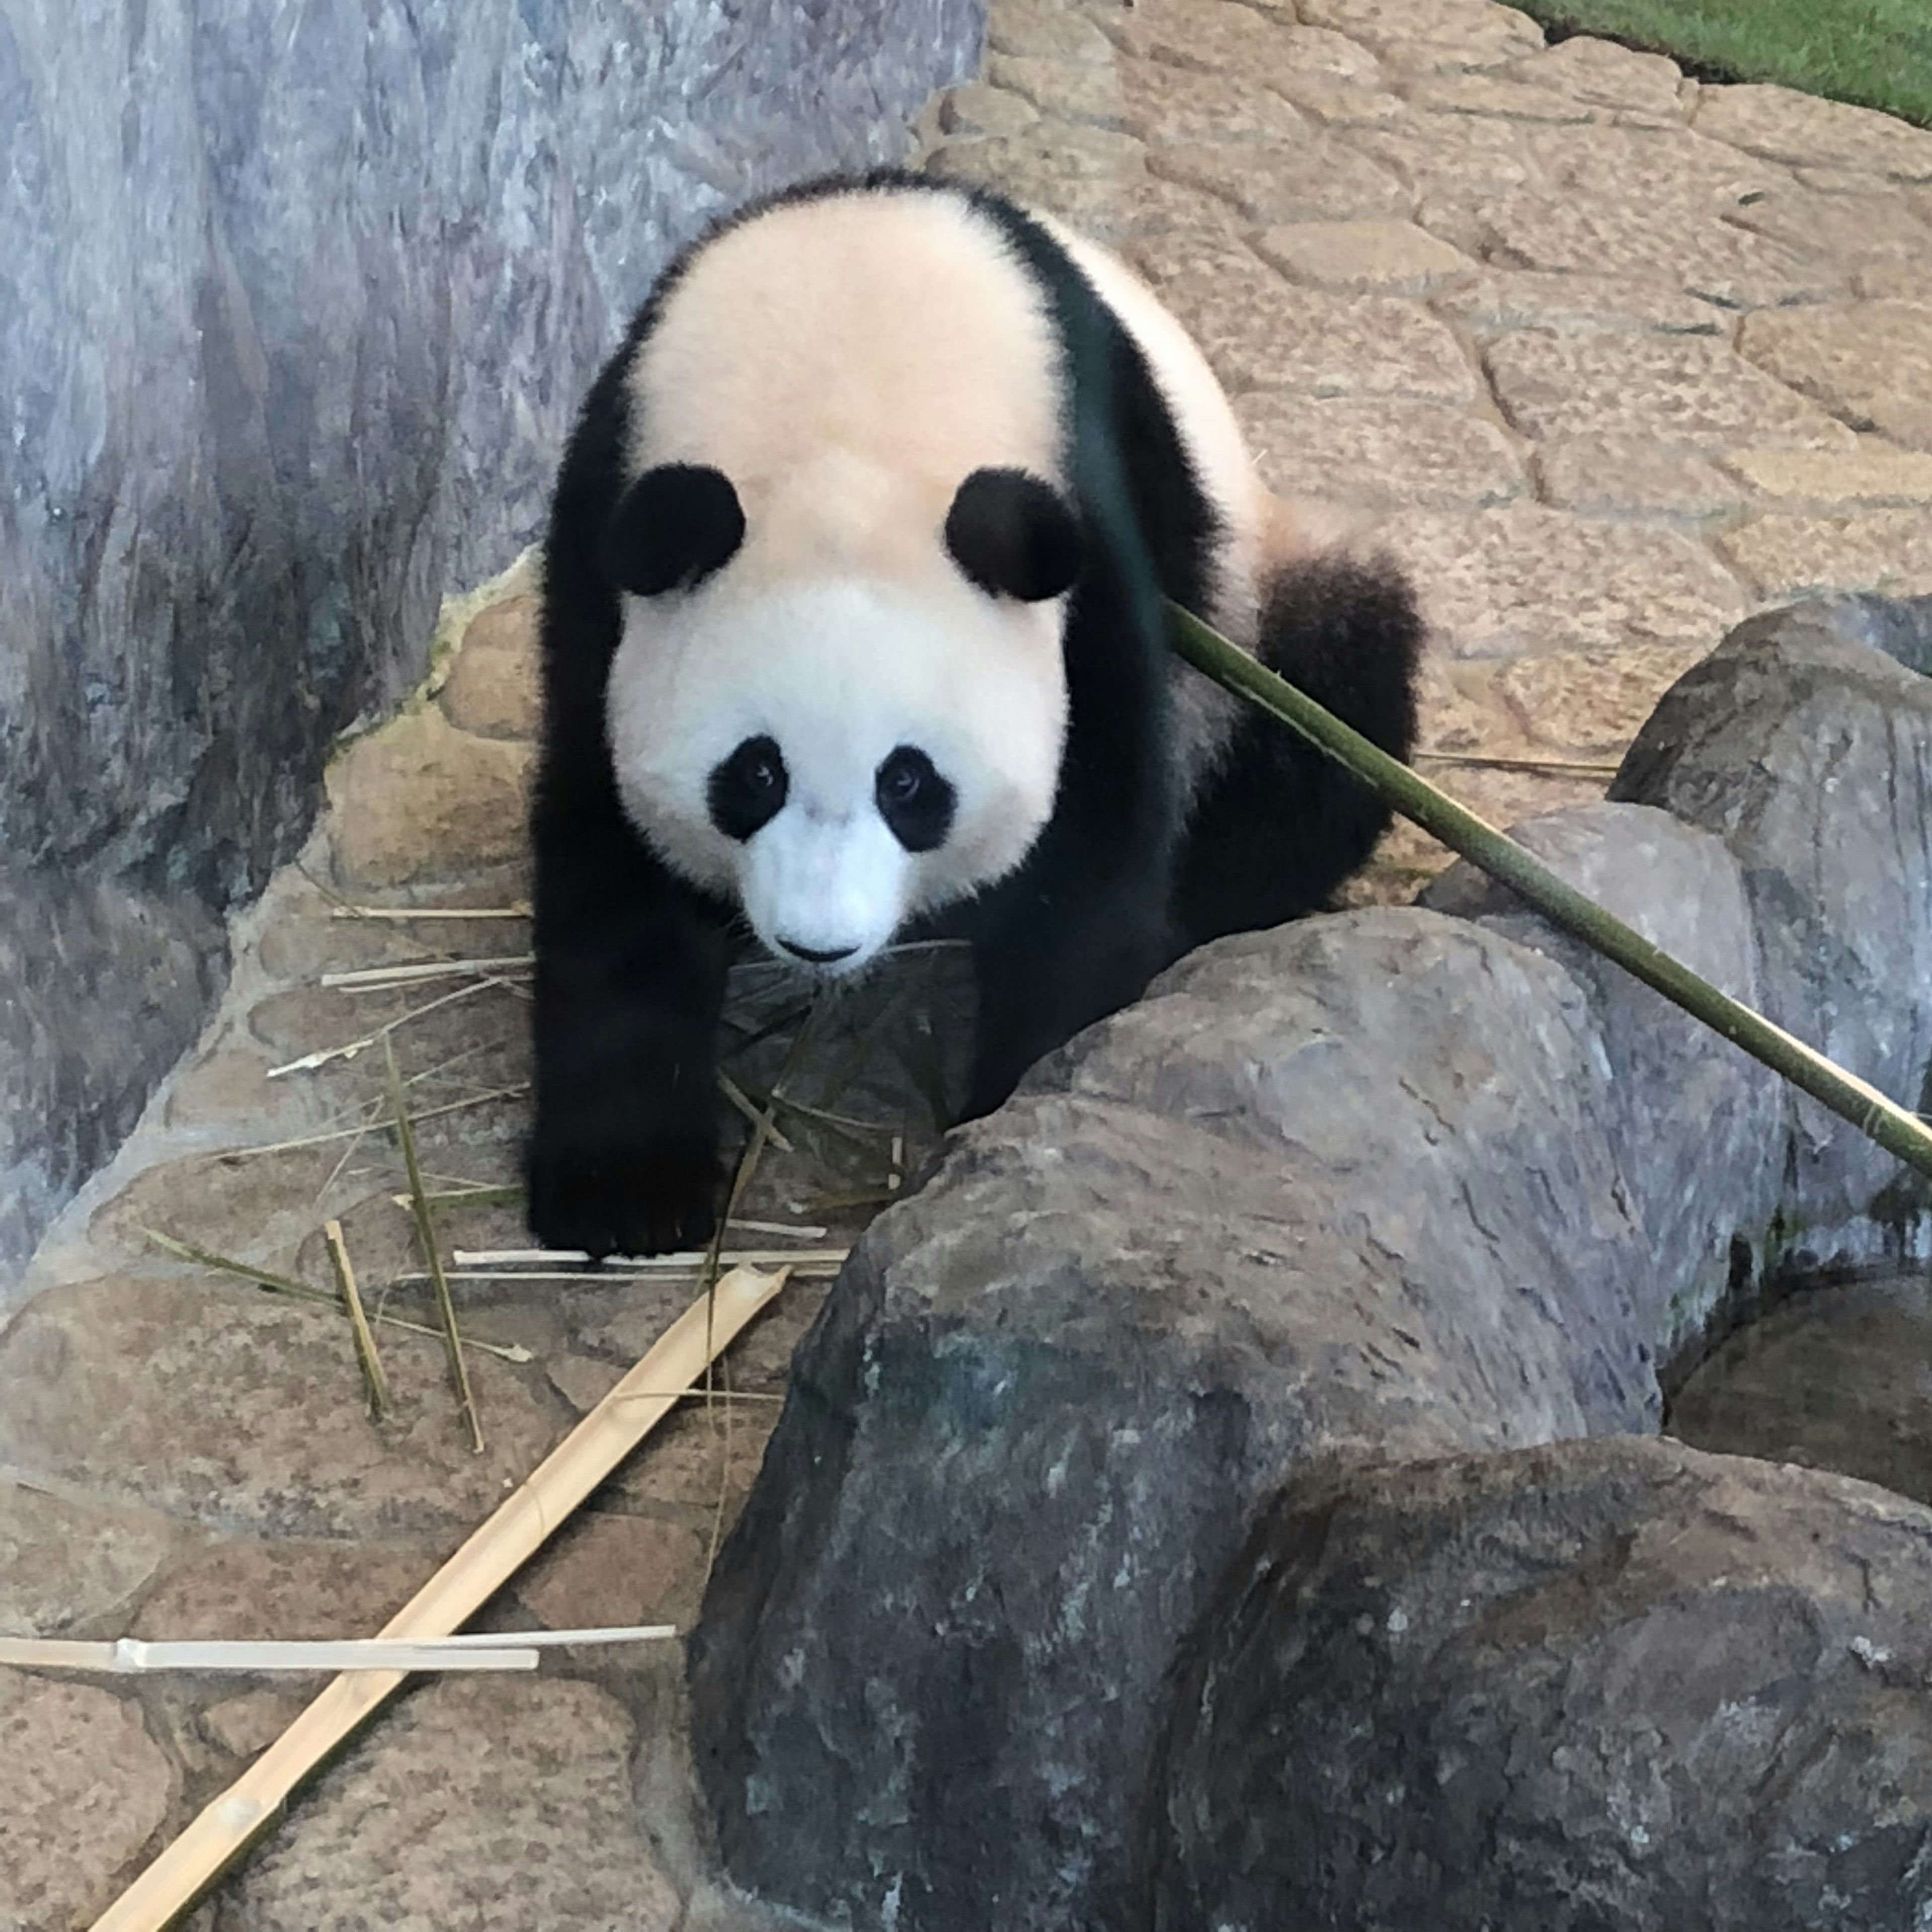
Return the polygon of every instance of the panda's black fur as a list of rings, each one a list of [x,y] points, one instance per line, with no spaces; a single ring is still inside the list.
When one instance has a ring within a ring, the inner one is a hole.
[[[1180,796],[1169,749],[1171,664],[1162,597],[1203,609],[1217,522],[1141,350],[1054,238],[1022,210],[993,194],[890,172],[812,182],[741,211],[700,237],[668,268],[586,398],[561,467],[544,553],[541,640],[544,718],[535,802],[535,1121],[526,1157],[530,1226],[546,1246],[637,1254],[698,1244],[714,1228],[719,1190],[716,1048],[736,908],[672,872],[633,827],[621,804],[604,726],[605,686],[621,635],[623,567],[606,546],[626,488],[626,371],[692,262],[717,236],[774,207],[858,188],[968,196],[1000,230],[1043,292],[1064,347],[1066,472],[1088,544],[1064,626],[1068,728],[1053,814],[1018,869],[921,928],[971,942],[980,1010],[968,1118],[998,1106],[1031,1063],[1084,1027],[1135,999],[1155,972],[1196,944],[1320,909],[1368,855],[1388,814],[1342,770],[1265,717],[1246,715],[1196,797]],[[1341,558],[1298,564],[1269,584],[1256,651],[1261,658],[1397,756],[1412,749],[1419,624],[1408,586],[1391,571]],[[726,538],[701,526],[671,544],[662,572]]]

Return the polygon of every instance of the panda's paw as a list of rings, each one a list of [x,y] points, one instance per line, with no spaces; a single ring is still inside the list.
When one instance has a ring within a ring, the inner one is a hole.
[[[538,1132],[529,1149],[526,1167],[527,1219],[533,1237],[545,1248],[582,1250],[598,1261],[611,1255],[641,1256],[703,1246],[716,1228],[719,1171],[715,1138],[710,1134],[664,1133],[622,1143],[566,1140]]]

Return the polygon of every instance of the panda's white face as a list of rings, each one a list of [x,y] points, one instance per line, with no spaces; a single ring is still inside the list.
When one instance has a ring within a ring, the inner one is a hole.
[[[743,580],[728,568],[692,590],[626,601],[626,631],[610,676],[608,722],[614,766],[627,812],[663,858],[696,882],[734,898],[756,936],[775,955],[831,974],[850,974],[876,958],[912,917],[969,896],[1018,865],[1052,813],[1066,719],[1058,602],[994,598],[963,578],[913,588],[848,576],[776,584]]]

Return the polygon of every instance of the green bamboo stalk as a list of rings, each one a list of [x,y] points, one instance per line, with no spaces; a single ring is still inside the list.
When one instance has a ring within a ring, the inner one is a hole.
[[[1512,841],[1178,605],[1172,605],[1177,654],[1225,688],[1253,703],[1342,764],[1386,802],[1518,895],[1553,923],[1576,936],[1798,1088],[1919,1172],[1932,1178],[1932,1130],[1876,1089],[1717,988],[1556,875]]]

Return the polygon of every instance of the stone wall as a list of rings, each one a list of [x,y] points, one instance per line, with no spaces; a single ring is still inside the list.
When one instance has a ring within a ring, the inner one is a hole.
[[[177,0],[10,0],[0,14],[0,226],[8,255],[0,325],[0,1260],[4,1282],[58,1204],[111,1149],[193,1032],[225,965],[216,914],[256,889],[304,832],[332,734],[414,681],[441,590],[500,569],[536,532],[562,436],[580,389],[668,252],[720,206],[820,167],[894,158],[925,99],[977,58],[982,0],[536,0],[477,10],[439,0],[244,0],[212,10]]]

